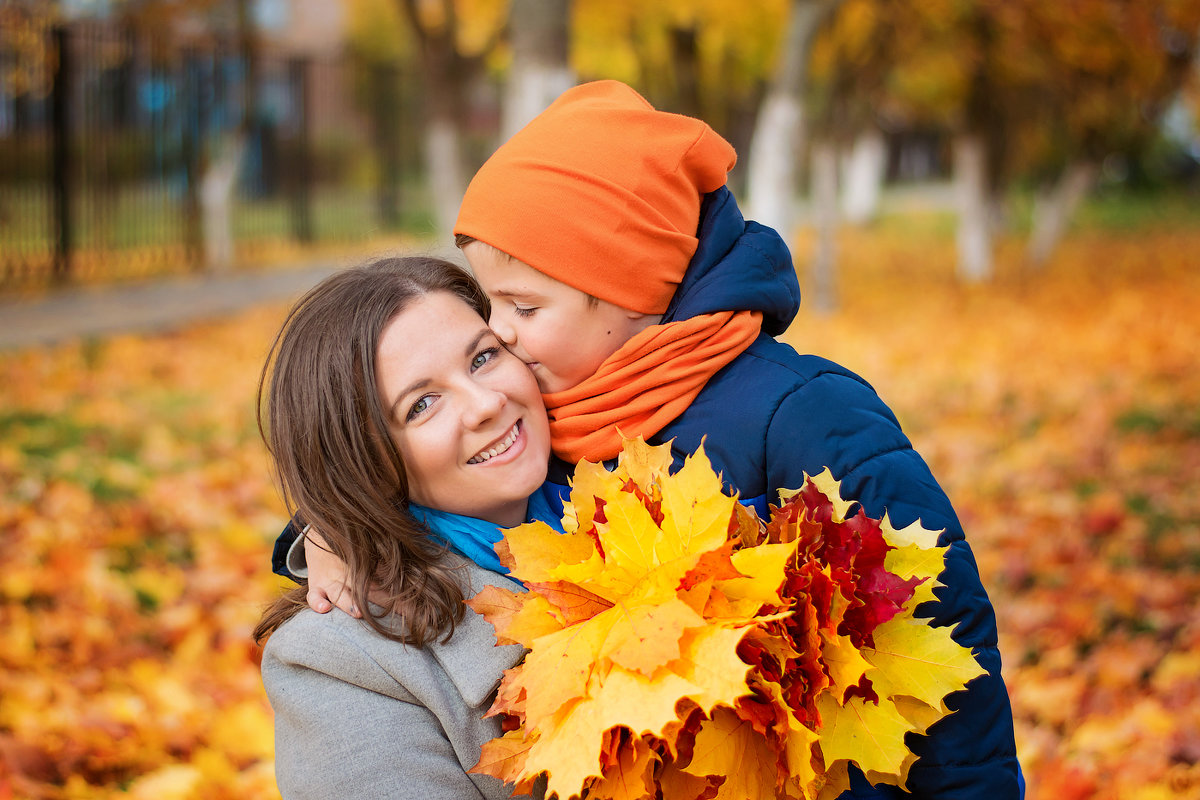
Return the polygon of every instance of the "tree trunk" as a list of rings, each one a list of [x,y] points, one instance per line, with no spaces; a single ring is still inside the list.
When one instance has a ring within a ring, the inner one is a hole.
[[[260,43],[252,19],[249,0],[236,0],[238,47],[245,68],[243,117],[238,129],[217,143],[213,157],[208,159],[200,177],[198,194],[203,268],[211,272],[226,272],[235,265],[235,250],[232,224],[234,197],[239,172],[250,141],[251,132],[259,117],[258,77]]]
[[[512,0],[509,16],[509,27],[513,52],[513,60],[506,85],[501,130],[502,140],[507,140],[575,82],[567,61],[570,0]]]
[[[204,269],[213,272],[225,272],[233,267],[235,256],[232,228],[233,196],[237,177],[247,143],[247,135],[243,132],[230,138],[220,153],[211,162],[201,178],[199,194]]]
[[[842,195],[842,212],[847,221],[857,226],[873,221],[878,213],[887,162],[886,141],[882,132],[873,128],[860,133],[845,161]]]
[[[714,121],[706,116],[702,100],[699,34],[694,20],[690,25],[677,23],[668,26],[668,37],[678,113],[698,118],[706,119],[715,126]]]
[[[955,139],[953,148],[956,200],[959,207],[959,220],[957,232],[957,273],[965,282],[978,283],[990,280],[993,274],[991,231],[991,211],[987,176],[986,149],[980,136],[960,133]]]
[[[431,16],[428,23],[424,20],[421,0],[397,0],[419,44],[425,95],[426,115],[424,139],[427,175],[434,215],[435,234],[441,242],[449,242],[466,185],[461,140],[468,85],[481,66],[484,55],[467,57],[457,49],[458,25],[454,0],[439,0],[440,13]],[[491,48],[490,44],[482,50],[485,55]]]
[[[437,239],[442,243],[449,242],[466,186],[461,153],[461,140],[456,120],[437,115],[427,120],[424,135],[426,165]]]
[[[1033,209],[1031,234],[1027,252],[1028,261],[1037,269],[1043,268],[1060,241],[1076,210],[1092,187],[1098,172],[1095,162],[1077,161],[1069,164],[1053,189],[1037,194]]]
[[[759,113],[749,150],[747,171],[748,211],[752,218],[779,231],[786,240],[791,237],[794,223],[799,153],[803,153],[805,133],[803,101],[813,40],[822,22],[836,7],[841,0],[792,0],[788,24],[785,29],[775,72]]]
[[[777,231],[787,240],[792,238],[795,211],[795,201],[798,164],[797,152],[803,137],[803,112],[801,102],[785,94],[771,91],[764,100],[750,147],[747,182],[748,188],[748,216]]]
[[[817,241],[812,274],[812,299],[815,310],[825,312],[835,310],[838,302],[836,284],[836,237],[838,217],[838,162],[836,146],[831,140],[821,139],[812,143],[811,158],[813,219],[816,229]]]

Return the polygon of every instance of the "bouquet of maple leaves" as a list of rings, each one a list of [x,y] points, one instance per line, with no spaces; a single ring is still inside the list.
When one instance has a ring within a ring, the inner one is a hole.
[[[952,641],[949,629],[932,627],[912,611],[932,596],[945,559],[936,534],[915,524],[901,530],[854,510],[827,469],[794,492],[784,492],[766,522],[725,493],[702,448],[672,476],[670,448],[628,439],[614,471],[584,461],[576,471],[561,534],[542,522],[511,529],[496,547],[502,562],[529,590],[523,593],[489,586],[468,603],[494,625],[500,644],[519,643],[529,650],[522,664],[506,672],[489,715],[502,717],[504,735],[487,743],[473,772],[490,774],[527,793],[544,774],[547,797],[682,799],[833,798],[849,787],[848,764],[856,764],[871,782],[903,785],[916,757],[905,744],[905,733],[921,733],[949,712],[943,699],[983,672],[969,650]]]

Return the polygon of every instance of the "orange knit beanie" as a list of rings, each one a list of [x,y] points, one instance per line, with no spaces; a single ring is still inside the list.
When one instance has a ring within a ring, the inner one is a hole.
[[[579,85],[563,93],[554,103],[506,142],[480,168],[465,193],[454,230],[488,244],[563,283],[624,308],[648,314],[663,314],[696,248],[702,196],[723,186],[736,158],[733,147],[701,120],[656,110],[632,88],[617,81],[605,80]]]

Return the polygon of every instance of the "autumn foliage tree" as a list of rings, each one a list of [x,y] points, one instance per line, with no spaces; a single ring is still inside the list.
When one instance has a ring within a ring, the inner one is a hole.
[[[822,104],[841,103],[846,91],[868,97],[871,108],[897,125],[920,125],[951,130],[958,195],[960,275],[969,281],[987,280],[992,274],[992,237],[1006,191],[1018,181],[1033,180],[1047,187],[1034,214],[1031,253],[1035,261],[1045,261],[1105,155],[1143,149],[1151,140],[1167,106],[1188,79],[1200,32],[1200,3],[1169,0],[1141,3],[1115,3],[1104,0],[1049,4],[1028,0],[935,1],[916,5],[886,0],[846,0],[816,51],[814,78]]]

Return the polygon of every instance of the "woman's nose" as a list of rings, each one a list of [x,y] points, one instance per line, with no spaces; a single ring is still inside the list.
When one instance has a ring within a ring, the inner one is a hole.
[[[472,428],[479,427],[496,418],[504,407],[507,401],[504,393],[476,383],[468,394],[465,405],[464,418],[465,423]]]

